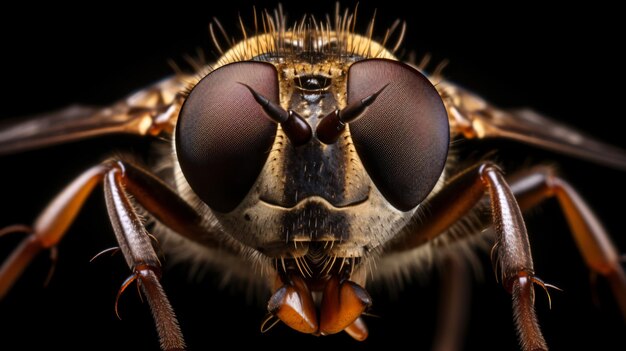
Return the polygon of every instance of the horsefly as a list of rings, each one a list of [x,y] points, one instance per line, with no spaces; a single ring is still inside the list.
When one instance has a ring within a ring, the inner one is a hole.
[[[16,232],[27,235],[0,267],[0,297],[13,293],[10,288],[37,254],[55,249],[94,188],[103,186],[108,214],[119,246],[102,252],[120,251],[132,273],[118,291],[117,299],[135,283],[151,309],[163,351],[186,349],[178,319],[160,282],[164,262],[158,253],[161,248],[167,257],[209,264],[234,280],[248,282],[268,294],[266,318],[258,322],[264,333],[280,322],[300,333],[322,336],[344,332],[360,342],[368,338],[367,318],[374,303],[366,287],[371,283],[399,280],[431,260],[443,262],[449,287],[441,324],[449,328],[445,338],[435,340],[440,349],[459,349],[463,315],[463,287],[453,284],[464,280],[464,258],[473,250],[490,250],[497,279],[512,296],[514,320],[523,350],[548,350],[534,311],[535,285],[545,292],[557,288],[537,278],[522,212],[551,197],[557,198],[588,268],[608,280],[620,309],[626,316],[626,277],[613,241],[578,192],[551,167],[538,166],[507,175],[499,165],[485,157],[469,167],[453,151],[458,140],[505,139],[626,171],[626,153],[528,110],[502,110],[441,77],[438,70],[428,76],[423,65],[399,60],[396,55],[406,32],[405,24],[398,21],[376,40],[373,21],[362,35],[355,31],[356,15],[336,8],[334,19],[318,20],[310,15],[289,24],[280,7],[275,11],[254,13],[253,31],[247,31],[242,21],[242,40],[235,43],[216,20],[209,29],[218,57],[213,63],[199,65],[193,74],[179,72],[104,109],[76,106],[7,125],[0,129],[0,155],[5,155],[112,134],[128,134],[153,140],[160,157],[150,165],[115,156],[84,171],[54,198],[31,225],[12,225],[0,230],[0,236]],[[147,230],[145,218],[152,220]]]

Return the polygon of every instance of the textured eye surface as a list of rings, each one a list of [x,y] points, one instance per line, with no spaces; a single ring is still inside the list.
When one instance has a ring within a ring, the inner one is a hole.
[[[273,102],[278,103],[278,85],[276,69],[271,64],[259,62],[239,62],[224,66],[212,72],[204,78],[194,87],[182,108],[176,128],[176,151],[181,168],[186,179],[196,194],[213,210],[221,212],[228,212],[234,209],[244,198],[259,175],[266,160],[278,126],[267,118],[261,106],[254,99],[250,92],[243,84],[250,86]]]
[[[357,62],[350,67],[348,75],[348,104],[369,96],[388,84],[372,105],[363,113],[362,117],[349,124],[350,130],[357,152],[374,183],[389,203],[399,210],[406,211],[418,205],[432,190],[441,174],[447,157],[449,138],[449,128],[446,110],[438,93],[429,80],[412,67],[397,61],[381,59],[370,59]]]

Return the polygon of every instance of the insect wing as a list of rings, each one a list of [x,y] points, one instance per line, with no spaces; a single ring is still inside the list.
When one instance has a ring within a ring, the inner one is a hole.
[[[451,120],[451,127],[459,129],[471,138],[502,138],[516,141],[559,153],[568,155],[622,170],[626,170],[626,151],[597,140],[566,125],[555,121],[529,109],[509,110],[502,110],[490,105],[479,98],[465,91],[453,89],[447,104]]]
[[[164,81],[130,96],[109,107],[102,108],[80,105],[72,105],[50,113],[21,118],[0,124],[0,155],[6,155],[104,135],[117,134],[131,134],[136,135],[157,134],[162,131],[171,131],[179,112],[181,100],[178,94],[181,89],[180,81],[175,78]]]

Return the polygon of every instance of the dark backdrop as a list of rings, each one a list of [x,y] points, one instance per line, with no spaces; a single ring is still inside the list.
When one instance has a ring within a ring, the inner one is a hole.
[[[531,5],[507,8],[460,8],[448,3],[437,6],[418,5],[419,11],[387,1],[359,5],[362,29],[377,6],[379,34],[399,16],[409,23],[405,51],[413,51],[420,57],[429,52],[435,61],[450,59],[446,76],[504,107],[530,106],[611,143],[625,147],[622,128],[623,106],[624,55],[618,52],[624,29],[615,9],[571,6],[553,10]],[[183,54],[193,54],[198,46],[210,52],[207,24],[214,15],[232,29],[238,13],[251,18],[251,3],[222,3],[220,10],[175,2],[164,8],[154,4],[141,11],[104,7],[70,9],[29,7],[11,12],[4,10],[0,23],[2,86],[1,119],[46,111],[72,103],[106,104],[172,72],[166,60],[183,61]],[[95,193],[61,245],[57,272],[48,288],[41,287],[49,262],[42,254],[0,305],[0,349],[38,349],[46,346],[91,349],[158,349],[150,312],[132,290],[119,303],[123,321],[116,320],[112,306],[117,289],[129,272],[120,256],[90,264],[88,260],[100,250],[115,245],[100,190]],[[367,318],[371,337],[364,343],[356,343],[344,335],[319,338],[299,335],[281,326],[262,336],[258,327],[264,315],[263,303],[247,304],[244,294],[218,288],[218,276],[210,274],[200,281],[188,281],[184,265],[166,271],[164,281],[191,349],[221,349],[220,342],[236,349],[251,342],[253,346],[296,350],[346,347],[357,349],[406,348],[420,350],[430,348],[436,318],[437,274],[433,272],[431,280],[410,285],[394,297],[375,292],[373,313],[381,318]],[[553,293],[552,311],[541,293],[536,302],[545,336],[553,349],[590,348],[606,350],[625,348],[624,325],[604,281],[597,286],[599,304],[594,304],[588,275],[555,202],[550,201],[528,219],[538,275],[566,291]],[[75,175],[114,150],[144,151],[148,143],[126,138],[107,138],[0,158],[0,226],[30,222],[51,197]],[[623,223],[624,173],[513,144],[488,143],[486,149],[499,149],[499,158],[511,166],[544,161],[557,162],[563,172],[596,209],[622,250],[626,251]],[[493,280],[486,255],[481,255],[485,274],[473,287],[466,349],[518,350],[507,293]],[[319,15],[333,10],[333,2],[319,1],[285,5],[292,19],[311,11]],[[17,241],[17,236],[0,239],[0,257],[4,258]],[[274,2],[261,2],[257,8],[274,7]]]

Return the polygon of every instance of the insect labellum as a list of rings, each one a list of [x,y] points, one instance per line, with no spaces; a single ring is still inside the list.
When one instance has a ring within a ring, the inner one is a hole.
[[[586,264],[609,281],[621,310],[626,314],[626,277],[616,248],[594,214],[574,188],[549,167],[537,167],[507,176],[494,162],[482,161],[463,169],[450,151],[451,140],[504,138],[626,170],[626,153],[591,139],[532,112],[498,110],[475,95],[435,76],[428,76],[416,65],[400,61],[395,55],[404,35],[405,25],[394,24],[381,41],[372,40],[373,22],[365,34],[354,33],[355,16],[337,11],[335,19],[320,22],[307,17],[290,27],[280,11],[255,16],[255,31],[236,43],[230,42],[219,23],[210,28],[220,58],[191,75],[177,74],[104,109],[74,107],[0,129],[0,154],[8,154],[103,135],[124,133],[171,142],[156,164],[145,165],[115,157],[86,170],[57,195],[31,225],[13,225],[0,230],[0,236],[19,231],[27,236],[0,266],[0,297],[5,296],[36,254],[55,249],[92,190],[101,184],[118,246],[131,271],[116,297],[136,282],[151,308],[163,350],[184,350],[183,333],[160,281],[163,269],[156,245],[170,255],[208,263],[238,278],[264,287],[270,293],[267,319],[259,322],[264,332],[280,321],[298,332],[319,336],[345,332],[357,340],[365,340],[369,333],[363,317],[373,303],[366,287],[370,281],[400,276],[427,256],[475,246],[492,233],[481,229],[492,226],[496,237],[491,253],[499,280],[512,296],[514,318],[523,350],[547,350],[534,310],[534,285],[546,290],[553,287],[537,278],[522,212],[553,196],[559,201]],[[158,223],[148,232],[138,208]],[[455,307],[459,292],[451,292],[449,306]]]

